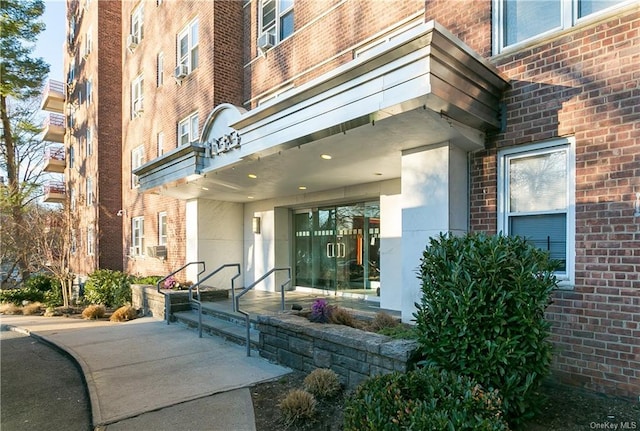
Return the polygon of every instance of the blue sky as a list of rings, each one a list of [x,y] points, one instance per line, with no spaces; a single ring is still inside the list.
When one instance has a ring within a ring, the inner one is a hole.
[[[49,78],[55,80],[64,81],[63,58],[63,47],[66,31],[66,4],[64,0],[45,0],[45,11],[42,18],[46,25],[46,30],[39,35],[33,55],[35,57],[42,57],[50,66],[50,71]]]

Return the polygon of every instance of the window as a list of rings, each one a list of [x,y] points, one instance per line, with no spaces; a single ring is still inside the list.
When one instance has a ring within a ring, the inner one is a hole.
[[[69,148],[69,168],[74,168],[75,158],[75,153],[73,144],[71,144],[71,145]]]
[[[164,133],[160,131],[157,135],[157,156],[159,157],[164,154]]]
[[[86,156],[91,156],[93,153],[93,128],[89,125],[86,130]]]
[[[131,157],[131,167],[132,171],[138,168],[143,165],[145,161],[144,152],[144,146],[138,146],[132,150]],[[139,181],[137,175],[131,173],[131,187],[135,188],[139,187]]]
[[[167,216],[166,212],[159,212],[158,215],[158,245],[166,246],[167,242]]]
[[[70,204],[70,209],[73,211],[75,211],[76,207],[76,198],[75,189],[72,187],[69,188]]]
[[[91,79],[87,79],[85,87],[86,97],[86,101],[87,105],[90,105],[92,102],[92,81]]]
[[[187,73],[191,73],[198,65],[198,20],[196,19],[184,28],[177,36],[177,66],[182,66],[187,68]]]
[[[276,42],[282,41],[293,33],[294,29],[294,17],[293,10],[294,0],[262,0],[260,7],[260,34],[269,33],[276,37]]]
[[[95,254],[95,249],[94,244],[95,238],[94,227],[92,226],[88,226],[87,229],[87,255],[92,256]]]
[[[86,179],[86,202],[87,206],[90,206],[94,204],[93,184],[92,177],[91,179],[90,177]]]
[[[537,247],[549,251],[551,257],[561,263],[557,276],[565,284],[573,283],[575,222],[574,212],[575,166],[574,139],[565,140],[501,151],[499,155],[499,169],[498,178],[499,190],[498,229],[505,234],[524,237]]]
[[[89,29],[85,35],[85,42],[83,48],[83,57],[86,59],[88,57],[92,50],[92,30],[90,27]]]
[[[76,230],[71,230],[70,252],[75,255],[77,248]]]
[[[192,142],[197,141],[198,137],[198,112],[192,114],[186,118],[180,121],[178,125],[178,146],[186,145]]]
[[[163,85],[164,81],[164,54],[160,52],[157,56],[157,69],[156,73],[157,83],[157,87],[159,87]]]
[[[141,74],[132,81],[131,88],[131,119],[138,117],[142,115],[144,106],[143,105],[143,75]]]
[[[131,16],[131,30],[130,35],[132,36],[132,40],[137,44],[139,44],[143,37],[143,2],[136,8],[134,10]]]
[[[131,240],[130,255],[135,256],[144,255],[144,217],[134,217],[132,219]]]
[[[549,33],[574,26],[578,20],[625,3],[631,3],[631,0],[541,0],[537,1],[525,0],[494,0],[494,14],[493,18],[494,28],[494,52],[498,53],[507,47],[521,43]]]

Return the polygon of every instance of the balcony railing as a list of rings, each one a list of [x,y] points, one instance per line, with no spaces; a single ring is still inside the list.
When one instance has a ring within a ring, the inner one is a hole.
[[[63,82],[54,80],[49,80],[43,90],[42,97],[42,109],[51,112],[62,113],[64,109],[65,95],[65,88]]]
[[[44,171],[49,172],[63,173],[66,165],[65,160],[65,151],[64,147],[58,146],[50,146],[45,149],[44,166]]]
[[[60,203],[64,202],[65,198],[65,186],[64,182],[60,181],[50,181],[43,186],[44,195],[43,202],[56,203]]]
[[[48,141],[57,142],[61,143],[64,142],[65,126],[65,119],[64,115],[52,113],[50,113],[43,123],[44,133],[43,140]]]

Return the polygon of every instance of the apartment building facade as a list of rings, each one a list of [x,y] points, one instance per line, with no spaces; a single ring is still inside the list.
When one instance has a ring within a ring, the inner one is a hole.
[[[441,0],[384,2],[361,0],[264,0],[201,2],[152,1],[112,2],[121,5],[118,50],[111,53],[121,67],[120,98],[106,109],[122,110],[116,133],[122,144],[119,184],[100,183],[100,191],[120,188],[122,204],[111,209],[121,230],[121,266],[131,274],[164,274],[192,261],[205,261],[210,269],[226,263],[241,263],[245,286],[275,267],[291,267],[294,288],[363,296],[399,312],[409,322],[420,291],[415,272],[429,237],[444,232],[481,232],[525,235],[563,263],[548,315],[553,324],[554,370],[559,379],[591,390],[635,398],[640,394],[640,283],[638,279],[640,138],[640,6],[634,1],[559,0],[550,2]],[[282,279],[274,276],[256,288],[277,290]],[[86,183],[90,171],[76,179]]]
[[[47,149],[44,169],[49,172],[60,173],[62,177],[45,185],[45,202],[66,204],[72,213],[70,269],[80,283],[96,269],[122,270],[122,224],[117,214],[122,207],[122,194],[120,179],[122,175],[120,122],[121,112],[120,10],[120,2],[102,2],[87,0],[68,0],[67,5],[67,30],[64,57],[65,82],[51,80],[43,95],[43,108],[51,112],[45,128],[44,139],[57,144]]]

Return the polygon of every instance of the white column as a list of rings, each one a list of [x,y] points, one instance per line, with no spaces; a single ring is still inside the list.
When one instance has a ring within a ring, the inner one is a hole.
[[[445,232],[453,231],[458,233],[466,230],[467,208],[467,165],[464,151],[446,143],[438,145],[426,147],[406,152],[402,155],[401,191],[402,224],[402,321],[408,322],[412,321],[416,302],[420,302],[421,295],[419,273],[420,260],[430,238]]]

